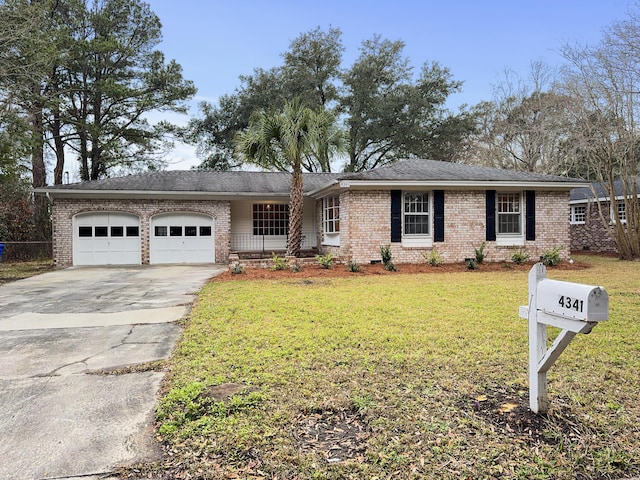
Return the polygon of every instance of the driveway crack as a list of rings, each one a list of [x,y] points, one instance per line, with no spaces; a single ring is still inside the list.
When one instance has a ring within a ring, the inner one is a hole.
[[[48,373],[35,375],[34,378],[43,377],[51,378],[50,377],[60,376],[59,371],[63,369],[74,365],[81,364],[85,364],[86,367],[88,367],[87,362],[93,357],[91,356],[84,359],[68,363],[60,366]]]

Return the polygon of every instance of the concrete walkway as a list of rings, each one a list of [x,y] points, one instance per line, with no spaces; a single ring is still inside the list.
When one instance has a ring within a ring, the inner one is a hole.
[[[53,272],[0,286],[0,452],[0,479],[39,479],[106,478],[116,467],[157,459],[160,453],[153,435],[153,414],[163,373],[150,371],[106,376],[104,371],[168,358],[182,330],[174,322],[187,314],[197,292],[210,277],[222,271],[223,267],[215,265],[193,266],[75,268]]]

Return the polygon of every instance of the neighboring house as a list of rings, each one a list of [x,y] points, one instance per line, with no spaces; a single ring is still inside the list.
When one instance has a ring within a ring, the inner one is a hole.
[[[612,205],[608,191],[602,183],[594,183],[589,186],[575,189],[571,191],[570,200],[570,225],[571,251],[587,251],[609,253],[618,253],[610,226],[613,218],[611,209]],[[623,223],[626,217],[626,204],[624,200],[624,185],[620,179],[614,182],[614,191],[615,207]],[[640,178],[635,181],[640,192]]]
[[[315,253],[331,253],[343,260],[364,263],[380,260],[380,246],[390,244],[395,263],[424,262],[423,254],[435,249],[449,262],[461,262],[485,241],[487,261],[508,261],[514,250],[522,248],[534,259],[550,248],[561,247],[565,259],[569,253],[569,226],[567,222],[570,189],[588,185],[580,180],[437,161],[414,159],[360,173],[304,173],[304,250]],[[157,172],[37,189],[36,193],[45,193],[52,201],[54,260],[58,266],[112,264],[143,264],[228,262],[230,254],[271,256],[272,251],[285,251],[288,231],[288,209],[290,174],[267,172],[224,172],[192,170]]]

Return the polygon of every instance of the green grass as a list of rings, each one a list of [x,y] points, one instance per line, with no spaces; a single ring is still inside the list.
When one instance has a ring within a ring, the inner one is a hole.
[[[20,262],[0,262],[0,285],[10,282],[41,274],[54,268],[53,264],[51,260],[44,260],[40,261]]]
[[[618,478],[640,473],[640,280],[637,263],[624,263],[611,258],[583,257],[590,269],[568,271],[549,269],[548,278],[603,285],[610,294],[610,320],[596,327],[590,335],[577,336],[548,374],[551,411],[544,417],[528,413],[527,322],[518,317],[518,306],[527,303],[527,274],[518,271],[369,276],[353,278],[212,282],[203,289],[171,362],[171,370],[157,414],[160,434],[173,454],[163,467],[188,471],[197,478],[293,478],[305,479],[384,478],[498,478],[531,479]],[[207,396],[208,387],[228,383],[246,385],[227,400]],[[513,413],[501,413],[496,409],[507,396],[519,406]],[[331,442],[343,441],[342,457],[331,453]]]

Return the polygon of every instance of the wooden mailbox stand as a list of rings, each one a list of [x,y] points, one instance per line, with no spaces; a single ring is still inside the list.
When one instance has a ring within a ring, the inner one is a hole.
[[[568,345],[577,333],[589,334],[598,322],[608,320],[608,294],[604,288],[600,287],[546,279],[546,267],[541,263],[536,263],[531,270],[528,277],[529,306],[520,306],[519,317],[529,319],[529,362],[530,408],[534,413],[546,413],[549,408],[546,373]],[[547,325],[562,329],[551,346],[547,348]]]

